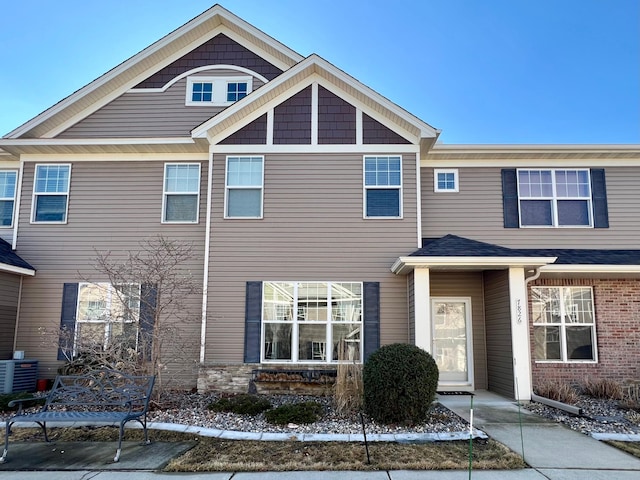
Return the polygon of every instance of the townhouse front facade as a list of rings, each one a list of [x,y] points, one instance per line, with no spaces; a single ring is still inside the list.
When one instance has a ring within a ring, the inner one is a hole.
[[[636,312],[640,297],[636,182],[640,175],[640,146],[484,145],[446,145],[437,142],[440,132],[317,55],[303,57],[220,6],[216,5],[117,67],[0,139],[0,326],[3,330],[0,355],[8,360],[17,349],[39,360],[42,377],[52,377],[62,363],[60,326],[73,333],[74,343],[85,333],[99,331],[106,344],[117,340],[104,314],[109,308],[109,284],[98,295],[92,285],[107,282],[94,268],[95,252],[112,252],[117,256],[139,248],[139,240],[159,235],[191,244],[195,253],[186,267],[202,287],[202,294],[188,301],[191,322],[180,324],[181,334],[188,340],[179,360],[169,365],[184,387],[246,391],[257,369],[333,370],[339,361],[362,362],[382,344],[410,342],[433,354],[440,368],[440,390],[489,390],[514,398],[528,399],[535,384],[553,380],[577,383],[588,377],[604,377],[626,382],[639,380],[640,328]],[[130,319],[133,328],[139,328],[140,317]]]

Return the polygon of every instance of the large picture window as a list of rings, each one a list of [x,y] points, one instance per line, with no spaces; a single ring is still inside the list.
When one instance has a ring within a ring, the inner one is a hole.
[[[341,361],[362,362],[361,342],[363,286],[358,282],[263,282],[262,327],[262,360],[266,362],[291,362],[300,363],[309,362],[328,363]]]
[[[593,225],[591,198],[591,188],[590,173],[588,169],[546,169],[544,170],[518,170],[518,194],[521,226],[576,227],[589,227]]]
[[[70,173],[71,165],[36,165],[33,196],[32,217],[33,222],[52,223],[66,223],[67,219],[68,200],[70,181]]]
[[[227,157],[226,174],[225,218],[262,218],[263,212],[262,208],[263,186],[263,166],[264,158],[261,156],[249,156],[245,157]]]
[[[16,192],[17,178],[17,172],[0,170],[0,227],[11,227],[13,224],[14,209]]]
[[[591,287],[532,287],[531,291],[532,299],[532,314],[534,329],[534,354],[537,361],[581,362],[588,361],[594,362],[597,360],[593,293]]]
[[[200,182],[200,164],[165,164],[164,185],[163,222],[170,223],[197,223],[198,217]]]
[[[401,156],[366,156],[364,159],[364,188],[365,218],[376,217],[399,218],[402,214],[401,189],[402,191],[402,177]]]
[[[74,355],[85,349],[93,350],[98,349],[107,349],[116,342],[122,346],[126,346],[136,352],[138,341],[138,331],[140,312],[140,285],[136,284],[118,285],[113,285],[106,283],[80,283],[78,287],[78,296],[74,345]]]

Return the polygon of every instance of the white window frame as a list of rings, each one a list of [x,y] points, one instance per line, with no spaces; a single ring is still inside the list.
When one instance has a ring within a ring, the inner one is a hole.
[[[594,218],[591,182],[591,174],[590,169],[586,168],[524,168],[517,169],[516,178],[518,197],[518,215],[520,228],[594,228]],[[565,171],[586,172],[588,177],[588,185],[589,191],[588,196],[559,197],[557,191],[556,172]],[[520,190],[520,172],[550,172],[551,176],[552,196],[522,196]],[[558,206],[558,201],[571,200],[587,201],[587,206],[589,221],[589,225],[563,225],[559,224]],[[523,225],[522,220],[522,201],[532,201],[530,200],[551,201],[551,225]]]
[[[201,170],[201,163],[165,163],[164,167],[163,184],[163,198],[161,223],[176,224],[199,224],[200,198]],[[195,191],[185,191],[175,192],[167,190],[167,175],[169,167],[177,167],[175,166],[197,167],[198,171],[198,176],[197,187]],[[173,196],[192,196],[196,194],[196,205],[195,220],[167,220],[166,216],[167,212],[167,205],[168,197]]]
[[[34,171],[33,193],[32,197],[31,216],[31,224],[68,224],[68,215],[70,191],[70,184],[72,171],[71,170],[71,163],[66,164],[36,164]],[[68,176],[67,180],[66,191],[54,192],[38,192],[37,187],[39,171],[41,167],[64,167],[68,168]],[[64,219],[59,221],[48,221],[36,220],[37,206],[37,198],[40,196],[66,196]]]
[[[393,219],[395,220],[403,218],[403,160],[402,155],[365,155],[363,158],[362,168],[363,174],[363,219],[374,219],[378,220],[385,219]],[[382,159],[380,158],[393,159],[399,159],[400,165],[400,177],[398,185],[366,185],[366,163],[367,159]],[[397,190],[399,195],[398,214],[397,216],[378,216],[374,215],[370,216],[367,215],[367,192],[370,190]]]
[[[262,155],[231,155],[226,157],[225,164],[225,185],[224,208],[224,219],[262,219],[264,211],[264,184],[265,162],[265,157]],[[239,159],[243,158],[254,159],[260,159],[262,163],[261,180],[260,185],[229,185],[229,166],[230,160]],[[228,214],[229,208],[229,193],[233,190],[260,190],[260,212],[258,216],[232,216]]]
[[[443,193],[459,193],[459,174],[458,169],[434,169],[434,192]],[[453,174],[454,178],[454,188],[440,188],[438,176],[440,174]]]
[[[187,77],[185,105],[188,106],[227,106],[236,102],[227,100],[228,86],[229,83],[247,83],[247,96],[252,92],[253,80],[253,76],[234,76],[230,77],[204,76],[195,75]],[[193,83],[212,83],[212,97],[211,101],[193,101]]]
[[[310,364],[335,365],[339,363],[363,363],[364,353],[364,282],[350,281],[343,282],[307,281],[266,281],[263,286],[261,309],[261,338],[260,357],[262,363],[279,364]],[[334,304],[339,302],[340,298],[332,299],[332,291],[342,284],[360,284],[360,300],[359,321],[345,321],[334,318]],[[300,284],[325,284],[327,288],[326,309],[326,318],[321,320],[301,320],[300,317],[308,315],[308,310],[305,305],[300,305],[298,293]],[[291,359],[267,359],[265,350],[266,340],[266,326],[270,324],[278,324],[291,325],[292,329],[291,338]],[[341,361],[333,357],[333,325],[360,325],[350,334],[359,333],[358,348],[360,358]],[[276,308],[284,305],[274,304],[276,315],[283,315],[283,319],[273,320],[266,320],[264,316],[266,302],[264,285],[265,283],[286,284],[293,286],[293,295],[291,309],[285,308]],[[314,356],[316,347],[325,359],[300,359],[299,345],[300,339],[299,330],[301,325],[320,325],[325,326],[325,334],[324,349],[319,345],[314,345],[318,341],[312,340],[312,357]]]
[[[78,284],[78,297],[76,307],[76,323],[74,331],[73,346],[73,354],[75,357],[78,353],[78,347],[81,341],[81,324],[100,324],[104,325],[104,335],[102,345],[103,348],[107,348],[112,338],[112,325],[119,322],[131,324],[137,324],[137,329],[135,341],[137,351],[139,340],[139,336],[141,300],[140,301],[141,284],[131,284],[128,286],[137,287],[137,297],[133,297],[138,303],[136,318],[130,319],[115,319],[111,318],[108,312],[110,312],[114,303],[119,301],[115,286],[109,283],[103,282],[82,282]],[[93,288],[104,293],[104,305],[105,316],[84,318],[81,305],[83,289]]]
[[[16,204],[17,189],[18,175],[18,171],[9,169],[0,169],[0,174],[8,175],[9,174],[14,174],[13,195],[12,197],[8,196],[2,196],[2,192],[0,192],[0,202],[12,202],[11,215],[11,220],[9,225],[4,225],[0,224],[0,229],[7,228],[5,229],[13,228],[15,220]]]
[[[555,289],[559,291],[560,307],[560,322],[537,322],[533,319],[532,324],[535,332],[535,327],[558,327],[560,347],[560,359],[540,359],[534,358],[536,363],[563,363],[567,364],[584,363],[594,364],[598,362],[598,348],[596,322],[595,300],[592,287],[580,286],[532,286],[532,291],[536,289]],[[593,320],[591,323],[577,322],[566,322],[566,316],[571,314],[567,310],[564,300],[564,291],[573,289],[589,289],[591,298],[591,315]],[[569,358],[567,335],[567,327],[590,327],[592,339],[593,359],[573,359]],[[531,301],[535,302],[535,298]]]

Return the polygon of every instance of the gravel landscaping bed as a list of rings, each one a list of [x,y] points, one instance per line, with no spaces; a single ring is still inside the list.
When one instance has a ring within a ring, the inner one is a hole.
[[[617,400],[607,400],[581,395],[579,401],[573,405],[582,408],[582,416],[577,416],[562,410],[534,402],[525,405],[527,409],[543,417],[556,421],[584,434],[599,433],[640,434],[640,413],[633,410],[622,408]]]
[[[363,433],[359,415],[342,415],[336,412],[330,397],[315,397],[292,395],[273,395],[267,396],[274,407],[287,404],[309,401],[317,401],[323,405],[324,414],[320,420],[312,424],[298,425],[291,424],[283,426],[267,423],[263,413],[255,416],[215,412],[208,410],[207,406],[219,398],[216,394],[175,394],[170,407],[151,411],[148,419],[153,422],[176,423],[225,430],[252,432],[285,433],[350,434]],[[435,401],[430,417],[425,423],[411,427],[382,425],[365,418],[367,434],[426,433],[458,432],[468,430],[467,422]]]

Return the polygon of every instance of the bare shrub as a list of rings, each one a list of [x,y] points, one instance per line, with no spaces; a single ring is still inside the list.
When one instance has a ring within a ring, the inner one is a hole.
[[[613,400],[619,400],[623,398],[623,390],[621,385],[616,381],[608,379],[586,379],[582,387],[585,394],[595,398]]]
[[[569,404],[575,404],[579,399],[578,393],[570,384],[552,381],[548,381],[535,386],[534,387],[534,392],[538,395],[553,400]]]

